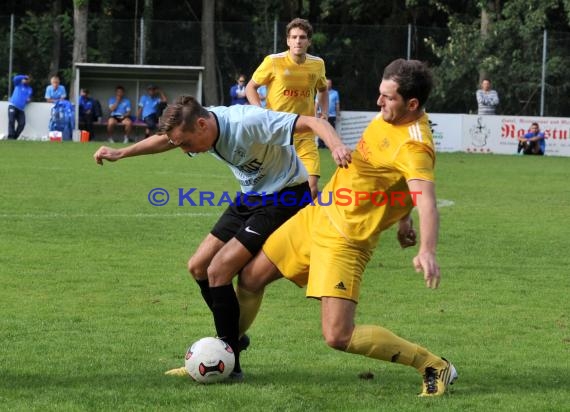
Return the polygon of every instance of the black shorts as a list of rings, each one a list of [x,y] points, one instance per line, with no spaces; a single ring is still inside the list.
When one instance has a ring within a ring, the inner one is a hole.
[[[158,121],[159,121],[158,116],[156,113],[154,113],[144,118],[144,122],[149,130],[153,131],[157,129]]]
[[[217,238],[227,243],[230,239],[235,238],[246,247],[251,254],[255,255],[261,248],[266,239],[282,224],[310,202],[310,188],[308,182],[284,189],[275,196],[247,196],[242,193],[234,199],[233,204],[226,209],[213,228],[210,233]],[[287,202],[282,202],[283,196],[281,194],[286,195]]]
[[[119,124],[123,122],[123,121],[128,118],[125,116],[112,116]]]

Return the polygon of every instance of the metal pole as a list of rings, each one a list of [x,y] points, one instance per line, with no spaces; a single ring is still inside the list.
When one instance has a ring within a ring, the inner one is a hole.
[[[541,88],[540,112],[540,116],[544,116],[544,110],[545,88],[546,67],[547,49],[547,31],[545,28],[543,36],[543,44],[542,65]]]
[[[411,24],[408,24],[408,28],[407,47],[407,59],[410,60],[411,58],[411,44],[412,28]]]
[[[133,64],[137,64],[138,59],[137,50],[138,41],[137,40],[137,26],[136,17],[138,14],[138,0],[136,0],[135,3],[134,13],[133,20]]]
[[[144,19],[145,18],[141,17],[140,22],[140,32],[139,41],[140,39],[139,45],[140,43],[139,50],[139,64],[143,65],[145,60],[145,49],[144,45],[145,39],[144,31],[145,33]]]
[[[79,89],[80,83],[80,68],[75,65],[75,77],[74,90],[75,106],[74,113],[75,125],[73,134],[74,133],[79,133],[79,105],[80,87]]]
[[[278,26],[277,17],[275,17],[274,20],[274,38],[273,53],[277,53],[277,34]]]
[[[11,95],[12,84],[13,60],[13,45],[14,39],[13,41],[14,33],[14,14],[11,14],[10,20],[10,24],[9,47],[9,60],[8,87],[8,95],[7,93],[8,99],[9,99]]]

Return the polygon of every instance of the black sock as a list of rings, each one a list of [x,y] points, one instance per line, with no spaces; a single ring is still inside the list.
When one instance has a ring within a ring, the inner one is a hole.
[[[213,303],[212,306],[217,335],[232,347],[235,355],[235,363],[234,372],[241,372],[239,357],[239,349],[238,345],[239,337],[239,319],[240,313],[239,304],[232,284],[216,287],[211,287],[210,291]]]
[[[206,280],[196,280],[196,281],[200,288],[202,297],[208,306],[211,311],[213,311],[213,302],[209,286],[208,279],[204,279]]]

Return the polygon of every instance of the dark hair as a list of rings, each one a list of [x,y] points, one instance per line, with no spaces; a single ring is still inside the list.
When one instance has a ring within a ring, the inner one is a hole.
[[[425,63],[417,60],[413,60],[397,59],[390,63],[385,69],[383,75],[383,80],[392,80],[398,84],[397,92],[406,100],[413,98],[418,99],[420,108],[425,105],[433,86],[433,80],[431,72]]]
[[[159,120],[159,133],[166,134],[171,131],[176,127],[182,125],[182,130],[193,132],[195,128],[196,120],[199,118],[208,118],[210,114],[193,96],[181,95],[173,103],[167,106]]]
[[[313,34],[313,30],[312,26],[307,19],[296,18],[287,24],[286,28],[287,38],[289,35],[290,31],[294,28],[299,28],[304,31],[306,32],[308,39],[311,39]]]
[[[539,127],[539,124],[537,122],[533,122],[532,124],[531,122],[531,126],[535,126]]]
[[[120,90],[118,89],[125,91],[125,88],[121,85],[117,85],[115,89],[116,90]]]

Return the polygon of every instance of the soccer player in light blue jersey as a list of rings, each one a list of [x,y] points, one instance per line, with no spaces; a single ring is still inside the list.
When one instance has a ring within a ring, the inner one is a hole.
[[[113,161],[128,157],[164,152],[176,148],[190,155],[207,152],[228,165],[241,186],[241,191],[231,203],[188,261],[189,272],[199,285],[203,297],[214,316],[217,336],[225,340],[234,350],[236,357],[233,377],[239,379],[243,377],[239,360],[240,345],[239,328],[239,304],[231,280],[261,248],[264,242],[271,233],[312,199],[308,182],[308,173],[296,154],[292,135],[298,132],[311,132],[321,137],[330,149],[332,157],[339,167],[347,167],[351,160],[351,149],[344,145],[335,131],[326,120],[308,116],[272,111],[249,105],[240,105],[205,108],[191,96],[180,96],[174,104],[168,106],[160,119],[159,132],[149,138],[127,147],[118,149],[101,146],[94,155],[96,162],[102,165],[104,160]],[[187,376],[187,370],[183,367],[171,370],[166,374]],[[286,193],[287,201],[281,201]]]

